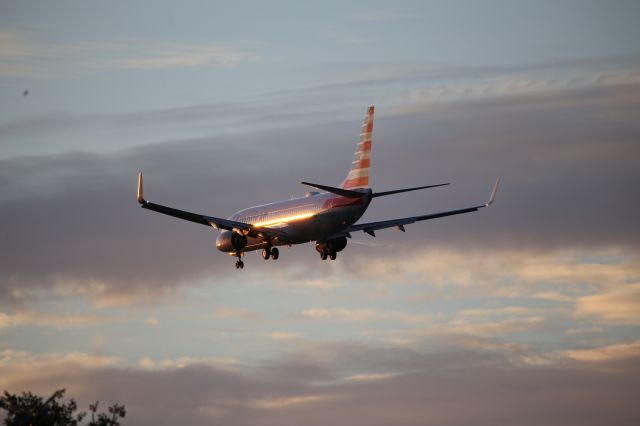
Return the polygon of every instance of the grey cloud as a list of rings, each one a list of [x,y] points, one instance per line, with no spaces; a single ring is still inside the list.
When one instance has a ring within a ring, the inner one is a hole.
[[[640,211],[636,189],[632,183],[638,181],[639,129],[635,120],[638,110],[638,87],[633,85],[620,88],[572,92],[543,96],[525,96],[467,104],[461,107],[454,104],[440,108],[427,108],[417,116],[400,118],[391,126],[378,126],[377,141],[395,140],[403,142],[391,148],[387,144],[378,157],[387,164],[377,164],[373,182],[398,182],[398,169],[416,182],[419,174],[427,174],[434,181],[453,181],[452,187],[418,197],[407,197],[406,203],[413,210],[425,210],[419,206],[426,198],[432,206],[462,206],[470,200],[482,201],[487,194],[493,177],[500,174],[504,180],[496,205],[476,215],[427,224],[429,241],[448,244],[481,241],[488,245],[501,244],[506,247],[531,246],[542,249],[583,246],[637,246],[637,235],[628,232]]]
[[[311,369],[328,370],[333,380],[318,381],[318,375],[300,375],[298,360],[291,359],[278,362],[278,367],[265,376],[262,369],[247,367],[240,371],[229,371],[203,365],[192,365],[178,369],[144,371],[139,369],[111,367],[88,369],[70,364],[49,372],[35,371],[27,378],[2,384],[10,390],[29,389],[42,392],[64,385],[85,404],[99,398],[106,403],[116,401],[126,404],[128,411],[127,422],[143,425],[172,424],[291,425],[295,424],[412,425],[432,424],[445,425],[487,424],[558,425],[635,424],[640,416],[636,401],[636,391],[640,378],[640,366],[637,358],[609,363],[605,369],[572,362],[561,367],[548,365],[532,366],[513,364],[501,353],[450,348],[439,352],[414,352],[407,357],[401,347],[380,356],[378,347],[341,348],[338,344],[334,350],[350,352],[350,359],[385,358],[384,370],[367,370],[372,373],[393,371],[397,374],[384,379],[358,382],[337,380],[346,372],[338,357],[332,365],[307,363]]]
[[[133,146],[143,147],[147,144],[157,144],[159,140],[174,142],[200,138],[212,141],[211,135],[245,135],[252,132],[259,138],[259,131],[270,131],[286,128],[301,130],[311,126],[343,119],[345,113],[355,116],[364,111],[361,100],[357,100],[358,114],[352,109],[342,107],[328,110],[324,104],[319,105],[297,98],[280,101],[269,99],[256,100],[249,102],[231,102],[204,104],[136,112],[83,114],[50,114],[0,124],[0,146],[2,150],[0,158],[58,153],[62,150],[79,150],[103,153],[110,153]],[[323,99],[325,103],[336,100]],[[344,102],[348,97],[342,96]]]
[[[107,294],[163,293],[200,277],[223,278],[234,272],[229,258],[216,252],[212,230],[138,209],[134,199],[136,171],[145,171],[147,199],[189,210],[223,217],[250,204],[259,204],[305,192],[298,182],[304,180],[336,184],[347,171],[360,125],[355,121],[182,141],[145,146],[108,155],[73,153],[52,156],[11,158],[0,161],[0,283],[4,301],[12,300],[16,289],[48,288],[56,282],[103,283]],[[407,233],[379,232],[377,240],[410,250],[417,245],[535,250],[620,247],[637,251],[638,235],[632,232],[640,215],[640,198],[634,182],[640,181],[638,135],[639,85],[630,85],[552,94],[503,98],[473,103],[454,103],[418,109],[413,114],[380,118],[375,125],[372,183],[376,190],[452,181],[452,186],[412,196],[399,196],[376,199],[363,221],[457,208],[485,201],[495,176],[502,175],[504,181],[495,205],[478,213],[409,226]],[[314,259],[313,268],[319,267],[310,246],[287,252],[277,265],[253,262],[248,266],[259,271]],[[346,259],[361,252],[384,259],[386,247],[358,247],[341,254]],[[371,237],[357,236],[363,242]]]
[[[355,79],[319,86],[266,93],[253,99],[211,103],[133,112],[113,112],[71,115],[56,113],[0,124],[0,133],[4,136],[0,142],[4,157],[58,152],[62,149],[80,149],[101,152],[112,152],[123,147],[157,142],[160,133],[166,140],[191,138],[223,133],[244,133],[248,130],[263,130],[315,126],[359,117],[361,108],[373,100],[389,107],[383,114],[405,108],[419,99],[431,102],[446,102],[456,98],[491,97],[508,94],[565,90],[569,88],[591,88],[638,80],[639,56],[620,56],[607,58],[592,58],[510,66],[487,66],[483,67],[402,65],[382,73],[384,77],[370,78],[367,73],[355,73]]]
[[[68,78],[106,70],[132,69],[136,70],[202,66],[214,67],[221,66],[231,66],[246,62],[255,62],[263,58],[254,52],[257,43],[244,43],[245,46],[232,46],[228,44],[209,42],[199,44],[158,41],[136,38],[95,41],[79,40],[70,41],[34,40],[19,32],[2,31],[0,35],[0,55],[3,59],[0,69],[0,75],[11,77],[47,78],[56,77]]]
[[[385,66],[368,65],[363,69],[359,68],[351,69],[350,74],[356,77],[350,80],[315,86],[300,90],[285,90],[276,94],[293,96],[303,92],[309,94],[313,93],[322,94],[329,92],[341,92],[349,89],[381,86],[408,82],[430,84],[434,82],[441,82],[459,79],[478,79],[510,76],[525,77],[530,77],[532,73],[550,73],[555,76],[560,73],[575,72],[581,73],[588,70],[593,73],[618,73],[622,70],[637,70],[640,65],[640,56],[634,55],[558,60],[539,63],[496,66],[460,66],[436,64],[423,65]],[[380,77],[369,77],[371,72],[379,69],[383,70]]]

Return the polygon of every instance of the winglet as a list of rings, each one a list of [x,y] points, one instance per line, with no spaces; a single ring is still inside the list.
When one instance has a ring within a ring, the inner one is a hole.
[[[143,183],[142,172],[139,172],[138,177],[137,199],[138,202],[143,205],[147,203],[148,202],[144,199],[143,190]]]
[[[496,195],[499,184],[501,179],[498,177],[493,188],[491,195],[489,200],[485,206],[488,206],[492,204],[495,200]]]

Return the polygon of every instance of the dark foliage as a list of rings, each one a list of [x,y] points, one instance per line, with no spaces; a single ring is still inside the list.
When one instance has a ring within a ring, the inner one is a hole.
[[[4,422],[5,426],[78,426],[87,415],[86,411],[76,413],[77,407],[75,400],[71,399],[66,403],[63,399],[65,389],[55,391],[47,400],[30,392],[24,392],[20,395],[14,394],[4,391],[4,395],[0,399],[0,408],[6,412]],[[124,418],[126,414],[125,407],[116,403],[108,408],[108,413],[98,413],[99,402],[97,401],[89,406],[91,417],[86,426],[120,426],[119,419]]]

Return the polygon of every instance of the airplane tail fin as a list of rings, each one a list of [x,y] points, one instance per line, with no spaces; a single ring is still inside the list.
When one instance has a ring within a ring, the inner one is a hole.
[[[369,176],[371,156],[371,149],[373,128],[374,116],[374,106],[370,106],[367,111],[361,131],[359,140],[350,171],[340,186],[341,188],[349,190],[360,188],[367,188],[369,185]]]

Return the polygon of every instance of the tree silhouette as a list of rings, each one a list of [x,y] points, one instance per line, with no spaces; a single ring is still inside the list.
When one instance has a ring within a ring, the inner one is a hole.
[[[3,423],[7,426],[78,426],[87,415],[86,411],[76,413],[77,407],[75,400],[71,399],[66,403],[63,398],[66,389],[61,389],[54,392],[46,401],[41,397],[29,392],[24,392],[20,395],[14,394],[4,391],[4,396],[0,398],[0,409],[5,410],[7,414]],[[116,403],[109,407],[107,413],[98,413],[99,401],[89,405],[90,419],[86,426],[120,426],[119,419],[124,418],[126,414],[125,407]]]

